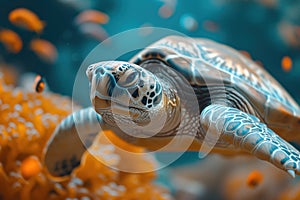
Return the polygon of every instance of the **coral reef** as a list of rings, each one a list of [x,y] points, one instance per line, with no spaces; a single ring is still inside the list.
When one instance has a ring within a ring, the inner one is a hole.
[[[294,200],[299,199],[300,195],[299,184],[299,177],[291,178],[288,174],[281,170],[264,161],[259,160],[256,158],[245,156],[241,156],[227,157],[219,155],[211,155],[195,165],[179,167],[173,169],[171,175],[174,185],[176,191],[174,195],[177,200],[207,199],[208,200],[214,199],[237,200],[241,199],[246,200],[260,199],[269,200]]]
[[[171,199],[167,190],[153,183],[155,176],[155,172],[144,173],[138,174],[123,172],[107,167],[104,163],[112,162],[116,165],[125,160],[124,155],[117,151],[113,144],[108,140],[103,139],[104,136],[113,137],[113,133],[109,132],[100,135],[98,139],[84,155],[81,164],[68,179],[60,180],[56,180],[51,178],[42,164],[43,150],[56,125],[67,115],[72,111],[72,106],[70,99],[50,92],[42,93],[27,92],[21,89],[6,85],[4,80],[5,76],[0,76],[0,199],[19,199],[23,200],[32,199],[64,199],[68,198],[77,199],[141,199]],[[141,155],[139,158],[126,163],[128,165],[136,165],[143,168],[146,165],[151,168],[155,163],[149,159],[145,162],[145,158]],[[125,149],[136,152],[141,152],[143,149],[126,144],[120,141]],[[93,155],[88,152],[94,152]],[[138,163],[145,163],[141,165]]]

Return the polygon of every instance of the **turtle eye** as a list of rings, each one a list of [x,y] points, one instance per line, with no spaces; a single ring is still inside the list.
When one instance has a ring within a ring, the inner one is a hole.
[[[162,94],[161,93],[159,94],[154,98],[153,103],[155,106],[159,104],[160,103],[162,98]]]
[[[137,82],[139,79],[139,73],[133,68],[131,68],[127,70],[126,71],[123,75],[122,74],[117,83],[119,86],[128,88],[129,87],[135,86]]]

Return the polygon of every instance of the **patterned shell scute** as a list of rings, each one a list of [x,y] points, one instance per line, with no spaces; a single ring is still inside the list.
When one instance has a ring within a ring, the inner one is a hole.
[[[165,40],[164,42],[160,43],[158,43],[158,46],[161,46],[172,49],[173,50],[179,54],[179,55],[188,57],[189,58],[199,59],[199,51],[195,48],[194,44],[190,43],[185,42],[187,41],[182,41],[176,42],[175,40],[175,42],[171,40]]]
[[[226,73],[228,78],[227,82],[236,86],[244,89],[250,87],[254,89],[256,94],[259,93],[266,101],[275,100],[281,102],[288,110],[299,109],[297,104],[294,101],[278,82],[261,67],[235,50],[229,47],[212,41],[207,39],[190,38],[177,36],[168,36],[151,45],[150,48],[158,49],[162,52],[165,52],[164,58],[167,63],[172,63],[176,69],[185,74],[187,73],[191,76],[190,80],[194,80],[197,79],[197,74],[203,74],[203,71],[206,71],[208,75],[217,70],[222,71],[222,73]],[[255,98],[253,95],[249,94],[249,98]],[[266,102],[259,102],[262,106]],[[185,59],[185,63],[181,61]]]

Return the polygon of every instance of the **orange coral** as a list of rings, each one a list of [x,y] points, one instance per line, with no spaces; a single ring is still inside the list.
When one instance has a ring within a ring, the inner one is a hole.
[[[21,39],[18,34],[11,30],[7,29],[4,29],[0,31],[0,42],[2,42],[7,50],[13,53],[17,53],[22,49],[23,43]]]
[[[1,78],[3,82],[8,85],[13,85],[15,86],[17,84],[17,80],[16,82],[19,73],[18,73],[17,69],[13,66],[6,63],[1,63],[0,61],[0,80]],[[5,76],[3,75],[4,73],[5,75]]]
[[[21,172],[21,174],[25,179],[29,179],[29,178],[37,175],[41,170],[41,164],[36,156],[30,156],[23,160],[20,168]]]
[[[300,198],[300,182],[297,183],[293,185],[291,185],[284,190],[280,195],[278,199],[281,200],[299,200]]]
[[[24,200],[45,199],[87,198],[90,199],[141,199],[168,199],[168,192],[160,187],[153,184],[152,181],[155,176],[154,172],[143,173],[137,174],[119,171],[108,167],[107,164],[116,166],[122,164],[127,158],[118,151],[105,136],[114,137],[112,132],[108,132],[101,134],[90,150],[84,154],[81,165],[76,169],[68,179],[60,182],[51,179],[47,175],[46,169],[40,165],[44,147],[56,126],[62,119],[72,111],[71,106],[71,100],[52,93],[45,93],[41,94],[33,92],[27,92],[5,85],[0,75],[0,167],[0,199],[20,199]],[[140,156],[136,159],[125,164],[141,167],[152,166],[153,162],[144,162],[144,157]],[[122,143],[124,149],[141,152],[141,148],[135,147]]]
[[[115,169],[124,169],[124,166],[119,165],[127,165],[128,169],[137,170],[135,171],[146,170],[144,168],[153,169],[153,162],[149,161],[146,157],[141,154],[134,157],[129,157],[127,153],[123,152],[111,143],[108,137],[116,139],[118,144],[122,143],[122,147],[131,152],[140,153],[144,150],[140,147],[137,147],[126,143],[114,136],[112,136],[113,132],[109,131],[105,131],[104,134],[100,134],[96,141],[85,155],[83,156],[82,163],[78,169],[77,168],[73,174],[73,179],[80,179],[83,183],[75,187],[73,191],[75,191],[82,197],[87,194],[90,198],[94,198],[89,193],[83,194],[78,193],[84,186],[88,188],[88,190],[101,199],[141,199],[142,196],[145,199],[170,199],[166,190],[160,187],[155,186],[151,182],[155,177],[155,172],[134,173],[124,172]],[[97,178],[95,178],[95,174],[99,174]],[[114,169],[113,171],[110,167]]]
[[[18,8],[10,12],[9,17],[9,21],[13,24],[15,25],[26,29],[32,31],[39,33],[41,33],[45,25],[44,24],[39,18],[36,14],[29,10],[24,8]]]

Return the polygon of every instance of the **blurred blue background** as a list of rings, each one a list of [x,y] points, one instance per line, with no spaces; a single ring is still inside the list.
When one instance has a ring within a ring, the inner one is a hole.
[[[104,37],[108,37],[130,29],[148,26],[161,27],[171,29],[192,37],[200,37],[209,38],[241,50],[249,52],[253,59],[261,62],[267,71],[275,77],[300,104],[300,1],[296,0],[188,0],[110,0],[54,0],[48,1],[32,0],[28,1],[20,0],[0,0],[0,28],[10,29],[19,34],[23,42],[23,48],[19,53],[14,54],[6,50],[4,46],[0,43],[0,64],[7,64],[17,68],[20,74],[31,72],[44,76],[51,90],[61,94],[71,96],[76,75],[82,63],[91,50],[95,48],[101,41],[93,37],[85,35],[74,22],[75,17],[81,12],[88,9],[93,9],[101,11],[109,16],[109,22],[100,26],[104,29]],[[9,13],[16,8],[24,7],[37,14],[46,25],[42,33],[38,34],[12,25],[8,19]],[[28,48],[30,41],[34,38],[41,38],[49,41],[56,46],[58,53],[58,58],[55,63],[48,63],[38,57]],[[172,165],[180,165],[184,163],[192,162],[198,159],[198,153],[187,153]],[[285,56],[289,56],[293,62],[292,70],[286,73],[281,66],[281,59]],[[160,179],[165,179],[167,175],[166,171],[161,173]],[[123,55],[122,59],[128,60],[132,54]],[[120,41],[120,46],[125,45]]]
[[[16,67],[22,72],[35,72],[45,77],[52,91],[71,96],[74,79],[82,61],[93,48],[101,41],[83,35],[73,22],[77,14],[86,9],[95,9],[106,13],[110,19],[108,23],[102,26],[109,36],[119,33],[126,30],[147,25],[172,29],[193,37],[206,37],[227,44],[239,50],[247,50],[255,60],[259,60],[263,65],[292,95],[300,103],[300,80],[299,43],[295,42],[300,39],[300,33],[298,25],[300,24],[300,1],[294,0],[208,0],[204,1],[190,0],[142,0],[136,1],[114,0],[61,0],[43,1],[33,0],[29,1],[13,0],[2,0],[0,4],[0,28],[8,28],[17,32],[23,40],[23,49],[17,54],[8,53],[0,44],[0,60]],[[28,8],[37,14],[46,24],[44,31],[41,35],[14,26],[8,20],[8,14],[14,9],[20,7]],[[45,63],[27,48],[30,40],[36,37],[48,40],[58,48],[58,60],[53,64]],[[286,74],[281,67],[281,58],[287,55],[293,59],[293,69]],[[164,4],[174,8],[170,17],[164,17],[164,13],[159,11]]]

